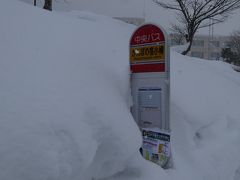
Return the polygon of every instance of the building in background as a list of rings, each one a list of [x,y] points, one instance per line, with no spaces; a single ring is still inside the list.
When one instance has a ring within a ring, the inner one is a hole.
[[[115,17],[115,19],[117,19],[127,23],[132,24],[138,26],[139,26],[145,23],[145,19],[144,18],[130,17]]]
[[[195,57],[212,60],[219,60],[221,56],[221,52],[223,48],[226,48],[230,46],[230,37],[228,36],[215,36],[201,35],[197,35],[194,39],[191,50],[188,54],[190,56]],[[170,36],[171,38],[171,45],[177,45],[176,42],[177,41],[173,39],[174,37],[175,36]]]
[[[202,36],[198,35],[200,36],[196,36],[193,42],[191,51],[190,52],[190,56],[195,57],[212,60],[219,60],[219,59],[221,56],[221,52],[223,48],[226,48],[230,46],[230,37],[226,36],[212,36],[212,37],[201,35]]]

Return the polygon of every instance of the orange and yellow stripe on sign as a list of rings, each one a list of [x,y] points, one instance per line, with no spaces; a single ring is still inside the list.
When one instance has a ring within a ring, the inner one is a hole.
[[[163,45],[155,45],[153,46],[145,46],[135,47],[131,47],[130,52],[130,57],[131,63],[143,62],[152,61],[164,61],[165,59],[165,46]]]

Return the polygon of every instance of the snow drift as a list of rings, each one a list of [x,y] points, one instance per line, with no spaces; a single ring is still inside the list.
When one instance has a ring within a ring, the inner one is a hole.
[[[107,22],[103,17],[86,14],[91,20],[72,18],[31,7],[22,3],[15,1],[4,0],[0,8],[0,20],[1,24],[0,35],[1,42],[0,47],[0,80],[1,84],[0,93],[1,100],[0,107],[0,157],[0,179],[36,180],[53,179],[59,180],[68,179],[86,179],[106,177],[123,170],[125,165],[132,155],[136,153],[141,143],[140,133],[129,111],[129,89],[128,78],[129,72],[127,50],[126,45],[130,27],[124,27],[121,22]]]
[[[130,102],[128,48],[128,42],[134,27],[106,17],[84,12],[60,13],[50,12],[27,5],[14,0],[3,0],[0,7],[0,116],[0,180],[90,180],[94,179],[115,180],[157,180],[162,179],[171,180],[175,179],[196,180],[208,179],[215,180],[239,180],[240,176],[240,110],[240,75],[232,69],[230,65],[220,62],[202,60],[183,56],[173,51],[171,53],[171,118],[172,134],[173,168],[169,170],[163,170],[158,166],[142,159],[138,151],[141,144],[141,135],[129,111]]]

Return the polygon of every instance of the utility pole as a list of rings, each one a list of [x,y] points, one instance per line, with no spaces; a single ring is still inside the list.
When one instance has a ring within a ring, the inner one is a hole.
[[[143,0],[143,16],[145,22],[146,20],[146,0]]]
[[[208,56],[208,61],[210,58],[210,42],[211,28],[211,17],[209,20],[209,25],[210,23],[209,28],[208,41],[208,46],[207,50]]]
[[[214,48],[213,45],[214,47],[213,43],[213,39],[214,29],[214,19],[212,18],[209,19],[209,25],[210,23],[209,27],[209,31],[208,42],[208,58],[210,61],[211,57],[211,53]]]

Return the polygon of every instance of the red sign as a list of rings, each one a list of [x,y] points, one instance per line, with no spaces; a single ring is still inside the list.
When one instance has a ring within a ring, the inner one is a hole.
[[[132,46],[135,45],[141,45],[151,43],[155,43],[164,42],[165,40],[164,35],[160,28],[156,26],[151,24],[147,24],[142,26],[135,31],[131,39],[130,45]]]
[[[149,64],[137,64],[131,65],[131,70],[133,73],[148,72],[165,72],[165,63],[153,63]]]
[[[165,38],[164,34],[160,28],[155,25],[149,24],[147,24],[140,27],[136,30],[132,36],[130,43],[130,54],[131,70],[133,73],[150,72],[165,72]]]

